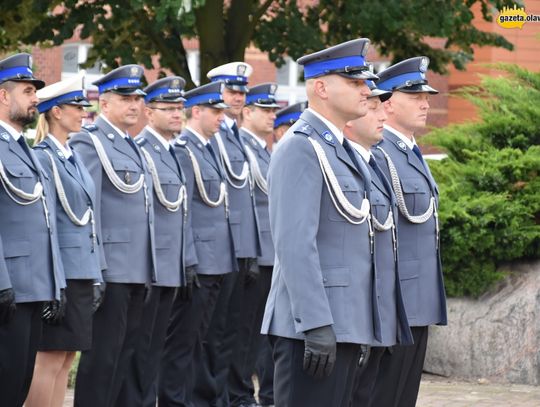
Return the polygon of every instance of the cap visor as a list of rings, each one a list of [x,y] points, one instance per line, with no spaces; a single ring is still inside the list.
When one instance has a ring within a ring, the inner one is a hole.
[[[392,92],[383,90],[381,89],[373,89],[371,92],[370,98],[377,97],[382,101],[380,102],[384,102],[387,100],[392,96]]]
[[[147,103],[153,102],[172,103],[177,103],[184,102],[187,100],[183,97],[179,96],[180,97],[172,98],[154,98],[148,101]]]
[[[121,88],[117,89],[111,89],[110,92],[125,96],[136,95],[141,96],[145,96],[146,94],[142,89],[136,88]]]
[[[416,84],[418,85],[414,85],[407,87],[395,89],[405,93],[421,93],[438,94],[439,92],[435,89],[425,84]]]
[[[379,77],[370,71],[366,70],[364,71],[342,72],[336,73],[339,75],[348,78],[352,79],[373,80],[377,80],[380,78]]]
[[[280,108],[282,107],[278,104],[276,103],[265,104],[261,103],[254,103],[251,105],[256,106],[262,108]]]
[[[248,86],[244,85],[226,84],[225,83],[225,87],[231,90],[239,92],[248,93],[249,89]]]
[[[34,78],[16,78],[12,79],[7,79],[6,81],[22,82],[26,82],[31,83],[35,86],[37,90],[42,89],[44,86],[45,88],[45,82],[41,80]]]
[[[204,105],[206,106],[217,109],[226,109],[230,106],[222,102],[220,103],[212,104],[208,104]]]

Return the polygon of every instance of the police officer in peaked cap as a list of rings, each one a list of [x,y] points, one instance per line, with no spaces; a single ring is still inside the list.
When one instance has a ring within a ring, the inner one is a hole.
[[[272,147],[273,150],[279,146],[278,142],[281,140],[285,133],[299,118],[301,114],[307,107],[308,103],[305,101],[290,105],[281,109],[276,112],[276,119],[274,122],[274,141]]]
[[[399,271],[405,309],[414,339],[414,346],[396,346],[382,356],[377,377],[370,401],[372,406],[414,406],[417,398],[426,350],[429,325],[446,325],[447,321],[445,292],[440,259],[438,211],[438,187],[414,138],[426,127],[430,96],[439,93],[428,84],[426,76],[430,59],[426,57],[421,56],[408,59],[391,66],[381,72],[377,87],[394,93],[384,104],[388,118],[384,126],[383,139],[372,151],[381,170],[391,183],[397,198],[398,214],[397,218]]]
[[[27,145],[22,132],[24,128],[35,120],[38,112],[36,90],[43,88],[45,84],[33,75],[31,54],[22,53],[14,55],[0,61],[0,356],[2,367],[0,371],[0,389],[2,404],[8,406],[21,406],[26,399],[33,373],[34,363],[42,329],[42,319],[50,324],[60,322],[65,304],[65,276],[59,248],[56,221],[56,196],[49,177],[44,171],[34,152]]]
[[[99,96],[100,114],[93,125],[84,126],[82,131],[71,138],[70,145],[88,169],[96,187],[96,223],[101,232],[104,255],[101,259],[103,280],[101,288],[104,292],[103,303],[94,315],[92,350],[82,352],[78,370],[75,392],[75,404],[79,406],[113,406],[117,401],[123,378],[129,368],[129,356],[134,352],[145,293],[149,293],[151,283],[157,281],[158,275],[155,259],[153,193],[152,179],[139,149],[128,133],[129,128],[137,123],[141,112],[143,92],[141,80],[143,68],[137,65],[126,65],[115,69],[93,83],[98,88]]]

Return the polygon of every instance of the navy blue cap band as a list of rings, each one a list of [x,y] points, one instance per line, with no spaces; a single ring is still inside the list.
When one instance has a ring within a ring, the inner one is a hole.
[[[321,75],[332,73],[333,71],[342,70],[348,67],[364,67],[367,69],[364,58],[360,55],[350,56],[315,62],[304,65],[304,78],[307,79]]]
[[[195,105],[206,104],[214,104],[222,102],[222,93],[210,93],[206,94],[198,95],[188,98],[185,103],[185,107],[187,108],[191,107]]]
[[[172,98],[178,98],[183,97],[182,91],[181,89],[171,88],[157,88],[145,96],[145,103],[149,103],[150,102],[155,98],[161,95],[166,94]]]
[[[414,82],[416,84],[421,82],[426,83],[425,74],[418,72],[413,72],[407,73],[390,78],[385,81],[379,81],[376,86],[380,89],[390,91],[405,84],[408,81]]]
[[[17,66],[19,67],[14,67],[5,69],[0,71],[0,81],[2,81],[8,79],[16,78],[18,74],[24,77],[28,76],[32,77],[33,73],[31,69],[27,66]]]
[[[211,78],[211,82],[225,81],[227,83],[233,83],[241,85],[247,85],[248,81],[248,78],[244,76],[226,75],[219,75]]]
[[[114,90],[116,88],[139,88],[141,83],[140,78],[134,77],[124,77],[122,78],[118,78],[96,85],[98,86],[98,90],[100,94],[110,90]]]
[[[78,100],[80,101],[85,99],[84,91],[80,90],[79,91],[75,91],[67,93],[51,99],[38,104],[37,107],[39,113],[44,113],[51,109],[52,107],[64,104]]]
[[[292,112],[290,113],[278,116],[274,122],[274,128],[278,127],[282,124],[288,123],[292,120],[297,121],[300,117],[302,112]]]

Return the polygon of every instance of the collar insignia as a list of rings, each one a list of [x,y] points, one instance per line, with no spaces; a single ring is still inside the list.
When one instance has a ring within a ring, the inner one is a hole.
[[[1,136],[4,140],[8,141],[9,139],[9,137],[8,133],[4,132],[2,134],[1,132]]]
[[[110,133],[109,134],[108,132],[107,137],[109,140],[113,140],[114,138],[114,134]]]
[[[404,151],[406,151],[406,146],[404,142],[400,140],[397,143],[398,147],[402,149]]]
[[[334,145],[335,143],[333,135],[330,132],[326,131],[320,135],[328,144]]]

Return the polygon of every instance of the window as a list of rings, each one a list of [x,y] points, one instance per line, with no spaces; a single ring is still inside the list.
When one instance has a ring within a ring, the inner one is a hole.
[[[301,80],[303,77],[303,68],[289,57],[286,57],[284,65],[277,69],[277,77],[278,89],[276,95],[278,102],[282,102],[283,105],[287,105],[306,100],[305,89],[305,85]]]

